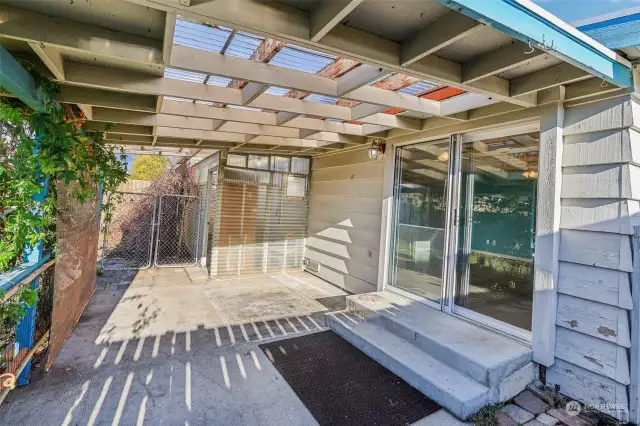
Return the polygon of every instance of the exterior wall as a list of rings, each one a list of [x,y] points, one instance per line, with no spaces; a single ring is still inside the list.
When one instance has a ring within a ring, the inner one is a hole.
[[[90,198],[85,204],[80,204],[71,194],[74,185],[65,185],[63,181],[58,181],[57,188],[59,211],[56,225],[58,253],[56,257],[54,285],[54,296],[52,317],[50,353],[46,363],[48,368],[72,331],[96,287],[96,267],[99,235],[98,208],[98,200],[97,196]]]
[[[631,236],[634,224],[640,224],[637,216],[640,212],[640,142],[640,133],[632,126],[640,124],[640,103],[628,96],[617,98],[567,109],[564,113],[560,218],[560,240],[558,262],[555,362],[547,371],[547,384],[560,385],[560,392],[589,404],[609,404],[610,410],[601,405],[602,410],[623,420],[628,420],[628,408],[616,411],[615,407],[627,407],[629,403],[630,365],[628,353],[631,346],[630,313],[633,308],[631,298],[630,275],[632,271]]]
[[[372,292],[377,290],[384,168],[383,160],[373,161],[368,158],[366,149],[362,149],[313,159],[311,180],[309,220],[305,251],[305,258],[318,263],[318,271],[314,273],[324,280],[354,293]]]

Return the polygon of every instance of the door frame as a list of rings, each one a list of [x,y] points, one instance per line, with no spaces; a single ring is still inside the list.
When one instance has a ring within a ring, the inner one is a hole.
[[[399,148],[422,143],[442,141],[443,136],[429,138],[424,140],[394,144],[385,157],[385,178],[383,192],[383,216],[381,236],[380,268],[378,278],[378,291],[387,290],[401,295],[434,308],[515,338],[526,344],[531,344],[532,332],[462,307],[455,305],[456,287],[456,270],[458,253],[460,213],[461,169],[462,144],[484,139],[533,132],[540,132],[540,120],[533,120],[522,124],[507,123],[503,126],[489,130],[470,131],[450,134],[450,159],[446,201],[447,199],[447,209],[445,221],[445,255],[443,263],[442,294],[439,303],[390,285],[389,279],[391,272],[393,252],[393,240],[395,233],[396,201],[395,190],[397,175],[401,168],[396,167]],[[535,262],[533,262],[535,276]]]

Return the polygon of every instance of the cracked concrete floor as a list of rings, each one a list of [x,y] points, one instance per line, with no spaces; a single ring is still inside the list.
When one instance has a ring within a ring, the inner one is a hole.
[[[178,270],[149,270],[139,272],[126,288],[105,288],[96,291],[72,335],[56,358],[49,372],[34,380],[30,385],[12,391],[0,410],[0,424],[41,425],[90,425],[109,424],[132,425],[309,425],[318,424],[258,347],[264,341],[287,338],[324,329],[324,312],[343,308],[344,292],[306,273],[296,273],[194,283]]]

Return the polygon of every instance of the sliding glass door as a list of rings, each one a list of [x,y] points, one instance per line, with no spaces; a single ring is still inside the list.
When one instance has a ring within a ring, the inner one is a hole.
[[[408,295],[453,314],[457,314],[513,334],[527,335],[531,329],[536,201],[538,172],[539,134],[535,127],[529,126],[516,130],[481,134],[455,135],[449,139],[398,147],[395,152],[394,200],[389,268],[388,288]]]
[[[437,304],[441,301],[445,252],[445,232],[447,197],[449,177],[450,139],[407,146],[396,149],[394,193],[394,214],[389,285]]]
[[[533,270],[535,230],[536,196],[538,170],[539,132],[502,137],[497,137],[486,139],[470,136],[463,137],[460,172],[460,217],[456,272],[455,311],[472,316],[479,314],[487,318],[524,330],[531,330],[533,290]]]

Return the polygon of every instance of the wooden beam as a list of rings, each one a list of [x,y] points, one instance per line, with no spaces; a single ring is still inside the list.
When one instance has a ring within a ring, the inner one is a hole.
[[[163,52],[163,64],[168,65],[170,62],[172,52],[173,42],[176,24],[176,14],[173,12],[167,12],[166,14],[162,54]]]
[[[44,95],[41,89],[37,87],[32,77],[13,57],[6,49],[0,45],[0,86],[21,100],[30,107],[37,111],[45,112],[44,99]]]
[[[387,71],[379,67],[375,67],[364,64],[361,65],[342,76],[337,82],[337,96],[341,97],[346,94],[352,91],[368,84],[385,75]]]
[[[582,80],[587,79],[592,77],[592,75],[568,63],[561,63],[530,74],[525,75],[511,80],[510,89],[511,96],[519,96],[537,92],[541,90]]]
[[[258,63],[253,61],[188,47],[175,45],[173,49],[171,61],[171,66],[187,70],[193,70],[208,74],[215,74],[235,78],[244,82],[253,82],[290,88],[306,92],[321,94],[332,96],[338,96],[338,82],[330,78],[268,64]],[[379,104],[430,114],[439,115],[439,110],[437,102],[413,96],[405,95],[360,84],[358,88],[346,92],[342,96],[359,102]]]
[[[250,103],[267,90],[269,86],[265,84],[259,83],[248,83],[245,87],[241,89],[242,91],[242,104],[246,105]]]
[[[79,52],[87,52],[99,57],[109,58],[114,64],[129,63],[138,63],[146,64],[158,74],[162,69],[162,46],[161,42],[147,38],[116,31],[108,30],[95,25],[82,24],[74,21],[56,17],[43,15],[3,5],[0,9],[0,34],[9,38],[31,42],[43,43],[47,46],[53,46]]]
[[[300,46],[319,50],[374,66],[378,66],[406,74],[471,91],[476,91],[508,102],[526,106],[533,106],[528,100],[513,99],[509,96],[508,81],[498,78],[493,78],[486,81],[462,85],[462,68],[460,64],[430,55],[406,67],[400,66],[400,44],[362,31],[339,24],[319,42],[308,41],[309,27],[309,13],[281,5],[274,7],[269,3],[246,0],[220,0],[214,5],[209,2],[204,2],[189,8],[177,8],[185,15],[211,22],[240,27],[251,32],[277,38]],[[146,0],[128,0],[152,7],[164,8],[157,3]]]
[[[286,44],[285,42],[269,38],[265,38],[252,55],[250,59],[251,61],[255,61],[259,63],[268,63]],[[242,88],[247,83],[243,80],[234,78],[228,85],[229,88]]]
[[[320,40],[334,27],[361,3],[364,0],[335,0],[327,2],[319,2],[318,6],[310,13],[310,30],[309,37],[311,41],[316,42]]]
[[[555,363],[557,297],[559,266],[562,167],[564,112],[562,104],[558,104],[544,115],[541,121],[541,130],[539,160],[539,171],[541,178],[538,182],[536,225],[536,250],[534,274],[532,345],[533,353],[533,361],[548,367]]]
[[[59,50],[51,46],[47,46],[43,43],[29,42],[29,45],[38,56],[53,75],[59,80],[65,80],[64,67],[64,60]]]
[[[487,53],[480,55],[480,57],[464,64],[462,70],[462,82],[469,83],[516,68],[526,64],[534,59],[546,54],[543,50],[532,49],[526,44],[516,40],[512,43]]]
[[[152,112],[156,111],[156,97],[151,95],[146,95],[130,94],[119,92],[104,90],[81,87],[62,85],[58,96],[58,100],[65,103],[83,104],[100,107],[114,108],[121,109],[144,112]]]
[[[401,65],[406,66],[411,64],[469,35],[474,31],[482,27],[481,23],[464,15],[451,11],[442,17],[421,30],[415,35],[402,43],[401,50]]]

